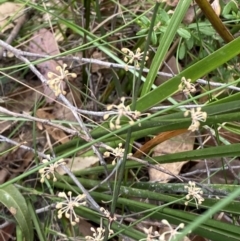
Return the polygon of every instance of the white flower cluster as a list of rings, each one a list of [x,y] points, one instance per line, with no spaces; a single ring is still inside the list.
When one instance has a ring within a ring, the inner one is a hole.
[[[123,148],[122,147],[122,143],[119,143],[118,146],[119,147],[113,148],[109,146],[107,148],[108,151],[104,152],[104,157],[110,157],[111,154],[112,156],[113,154],[114,158],[112,162],[113,166],[114,165],[116,164],[116,160],[123,158],[124,153],[125,149]],[[127,154],[130,156],[133,154],[131,153]]]
[[[129,124],[132,125],[136,122],[138,118],[144,115],[151,115],[147,113],[145,114],[141,114],[141,112],[136,110],[137,111],[133,111],[131,110],[129,105],[125,106],[125,99],[123,96],[121,99],[121,103],[118,105],[116,105],[112,104],[107,106],[107,110],[112,110],[117,112],[115,112],[104,115],[103,119],[106,120],[111,116],[109,115],[113,115],[113,116],[110,120],[110,124],[109,122],[110,128],[111,130],[118,129],[122,128],[121,127],[120,122],[122,117],[126,117],[129,121]]]
[[[61,165],[65,165],[66,164],[63,159],[58,160],[57,162],[49,164],[50,165],[40,169],[39,172],[41,175],[40,183],[41,182],[43,183],[45,178],[50,179],[52,174],[53,178],[54,183],[57,179],[55,175],[55,172],[57,168]],[[44,159],[43,158],[42,163],[46,164],[44,163],[49,163],[49,160],[48,159]],[[49,158],[51,157],[48,154]]]
[[[179,229],[183,229],[185,224],[181,223],[175,228],[172,227],[169,222],[165,219],[164,218],[161,222],[165,225],[167,226],[168,231],[166,231],[160,234],[158,231],[153,232],[152,229],[153,229],[152,225],[149,229],[144,228],[144,232],[147,234],[147,238],[143,240],[150,241],[171,241],[175,239],[178,234],[180,234]]]
[[[47,74],[49,79],[47,82],[49,86],[50,89],[54,92],[55,96],[59,96],[61,94],[65,95],[66,93],[63,88],[63,83],[62,83],[64,79],[65,79],[69,76],[70,77],[75,78],[78,76],[74,73],[70,73],[68,72],[70,71],[66,70],[67,64],[63,64],[63,67],[59,66],[56,67],[56,71],[59,72],[59,75],[52,72],[48,72],[48,74]]]
[[[66,200],[57,203],[56,208],[59,209],[58,212],[58,218],[61,219],[63,215],[64,214],[66,218],[68,218],[73,226],[80,221],[76,214],[74,210],[75,207],[79,207],[81,205],[85,206],[86,204],[86,199],[85,201],[86,196],[83,194],[78,196],[74,198],[72,198],[72,192],[70,191],[66,194],[65,192],[61,192],[57,195],[60,197],[66,198],[64,199]]]
[[[125,54],[124,61],[125,62],[128,64],[135,64],[133,65],[137,68],[139,68],[139,62],[142,61],[143,55],[144,52],[141,52],[141,49],[139,48],[138,47],[135,53],[129,49],[127,48],[122,48],[121,51]],[[147,53],[144,61],[144,65],[149,58],[147,55],[148,55],[148,51]],[[128,71],[128,66],[127,67],[126,65],[125,70]]]
[[[207,118],[207,113],[201,111],[201,107],[197,107],[196,109],[193,108],[189,111],[188,109],[184,114],[184,116],[187,117],[189,113],[190,113],[192,121],[192,122],[188,129],[189,130],[193,132],[199,129],[200,125],[200,121],[203,122],[205,122]]]
[[[191,201],[193,198],[196,204],[197,209],[199,204],[200,206],[204,200],[203,196],[202,198],[203,193],[202,189],[197,187],[196,188],[196,183],[191,181],[189,181],[189,185],[188,186],[184,186],[185,189],[187,189],[188,193],[186,196],[186,199],[189,200],[185,202],[185,205],[188,205],[189,201]]]

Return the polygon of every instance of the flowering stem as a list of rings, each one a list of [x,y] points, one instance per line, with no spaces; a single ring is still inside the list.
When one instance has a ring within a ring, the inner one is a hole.
[[[121,165],[119,169],[119,172],[117,176],[117,180],[118,180],[115,186],[114,185],[113,198],[111,208],[111,217],[113,217],[116,207],[118,201],[119,193],[121,188],[122,182],[124,175],[125,171],[125,167],[127,159],[127,158],[129,151],[129,144],[131,140],[131,128],[129,128],[127,135],[126,143],[125,145],[125,149]]]
[[[164,34],[159,45],[156,53],[153,59],[151,66],[150,71],[148,74],[141,93],[141,97],[142,97],[149,93],[150,90],[157,74],[157,72],[161,66],[163,62],[167,52],[175,36],[177,29],[182,21],[191,3],[191,0],[180,0],[178,5],[177,6]]]
[[[141,78],[143,71],[145,61],[148,51],[151,39],[152,32],[154,31],[153,28],[154,30],[155,21],[157,14],[160,3],[158,2],[157,1],[154,7],[153,13],[150,26],[149,29],[147,38],[141,63],[138,77],[136,83],[135,87],[135,91],[133,93],[133,99],[132,106],[132,110],[135,110],[136,108],[136,102],[138,95],[139,90],[141,83]]]

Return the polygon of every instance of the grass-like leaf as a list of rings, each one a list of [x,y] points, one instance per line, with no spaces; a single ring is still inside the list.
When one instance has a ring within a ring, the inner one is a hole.
[[[183,71],[178,75],[169,80],[147,94],[143,96],[137,101],[137,105],[136,109],[140,111],[144,111],[150,108],[166,99],[178,91],[178,86],[180,83],[182,77],[190,78],[194,82],[199,78],[200,78],[206,74],[220,66],[239,54],[240,52],[240,38],[235,39],[235,40],[221,48],[205,58],[199,61],[195,64]]]
[[[29,241],[33,240],[33,229],[31,220],[31,216],[28,210],[28,208],[26,202],[24,198],[17,188],[13,185],[9,185],[5,187],[0,189],[0,201],[11,213],[16,220],[22,232],[25,241]]]

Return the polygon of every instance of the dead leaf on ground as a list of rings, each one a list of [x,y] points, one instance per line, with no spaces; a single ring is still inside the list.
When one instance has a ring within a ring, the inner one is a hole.
[[[105,65],[91,64],[92,73],[95,73],[102,69],[105,69],[110,67],[103,66]],[[99,51],[94,51],[92,55],[92,58],[96,60],[100,60],[103,61],[104,59],[103,53]]]
[[[135,152],[133,156],[139,158],[143,155],[148,153],[156,146],[163,142],[181,134],[187,132],[187,129],[178,129],[180,130],[169,131],[161,133],[154,138],[148,141],[139,149]]]
[[[58,141],[63,144],[69,141],[69,137],[64,133],[64,131],[54,127],[46,125],[44,125],[38,121],[37,126],[40,130],[46,129],[46,130],[51,137],[56,141]],[[40,109],[36,111],[36,116],[39,118],[48,120],[52,120],[56,119],[54,115],[49,113],[42,109]]]
[[[51,56],[56,55],[60,53],[57,42],[53,33],[46,29],[42,28],[34,33],[33,37],[30,42],[28,50],[33,53],[42,54],[53,55]],[[42,75],[44,76],[47,81],[48,79],[48,75],[47,77],[48,72],[51,72],[57,74],[55,75],[59,75],[60,74],[56,71],[56,67],[60,65],[62,66],[63,65],[62,61],[49,60],[41,63],[38,63],[37,66]],[[47,95],[46,99],[48,103],[52,103],[56,98],[56,97],[53,91],[45,84],[43,87],[44,87],[44,93],[46,97]],[[62,89],[65,89],[66,84],[62,81]]]
[[[0,32],[5,32],[6,30],[11,28],[14,27],[14,20],[15,20],[20,16],[23,14],[23,4],[21,4],[10,2],[5,2],[0,5]],[[13,19],[10,18],[13,17]],[[9,20],[10,19],[12,20]]]
[[[16,224],[15,223],[11,223],[11,221],[8,225],[2,228],[1,227],[0,234],[0,241],[8,241],[13,240],[12,238],[15,232],[16,228]]]
[[[170,74],[178,74],[182,69],[182,67],[180,63],[178,63],[177,59],[173,56],[169,58],[169,59],[166,63],[166,65],[164,62],[162,69],[161,67],[161,71]],[[173,77],[163,76],[157,76],[156,81],[155,79],[155,84],[158,86],[162,84],[171,78]],[[184,95],[182,93],[178,92],[172,96],[175,100],[180,101],[182,101],[184,97]],[[180,82],[179,83],[180,85]]]
[[[0,134],[4,133],[5,131],[11,128],[11,126],[15,125],[17,122],[17,121],[2,120],[1,122],[0,120]]]
[[[39,93],[42,89],[38,81],[28,81],[27,86],[28,87],[19,87],[15,89],[12,93],[7,96],[8,100],[5,104],[5,108],[14,112],[28,112],[33,108],[34,104],[38,101],[41,96],[41,94]]]
[[[0,151],[2,154],[0,157],[0,161],[1,165],[0,170],[0,184],[5,182],[17,176],[25,171],[31,164],[33,160],[35,155],[33,152],[23,149],[18,146],[13,146],[7,143],[3,144],[5,145],[1,145],[1,149]],[[32,147],[33,139],[32,134],[32,130],[31,126],[24,125],[19,131],[23,131],[22,132],[17,138],[13,138],[13,141],[23,144],[26,146]],[[44,150],[42,149],[43,145],[42,144],[46,142],[45,139],[42,138],[40,133],[36,130],[36,136],[35,143],[38,148],[38,152]]]
[[[0,170],[0,184],[4,183],[7,179],[9,175],[9,171],[5,168],[4,168]]]
[[[72,112],[68,107],[61,103],[56,102],[54,105],[52,112],[56,119],[61,119],[67,121],[75,122],[76,120]],[[68,93],[66,96],[66,97],[70,103],[74,105],[73,102],[72,98],[71,93]]]
[[[186,151],[193,150],[193,147],[195,139],[194,134],[189,131],[180,135],[170,139],[158,145],[154,148],[154,152],[153,156],[159,156],[167,154],[176,153]],[[171,178],[171,176],[169,175],[152,168],[149,168],[149,173],[150,181],[160,181],[164,183],[168,182],[169,178]],[[170,163],[162,164],[157,164],[158,167],[164,168],[169,171],[174,175],[178,175],[182,167],[187,161],[183,161],[181,162]]]
[[[183,23],[188,24],[192,23],[197,18],[199,14],[198,13],[196,17],[196,13],[197,5],[191,4],[191,5],[187,11],[185,16],[183,20]],[[214,0],[211,4],[212,7],[217,16],[220,16],[221,11],[221,7],[219,1],[220,0]]]
[[[65,13],[60,14],[60,17],[66,18],[71,18],[72,16],[70,15],[71,11],[68,11],[67,6],[67,4],[63,4],[63,1],[59,0],[52,0],[51,1],[47,1],[44,3],[44,7],[45,9],[50,12],[46,12],[41,16],[40,22],[42,22],[41,20],[43,20],[43,22],[46,22],[49,24],[49,22],[54,23],[56,20],[56,15],[58,15],[59,17],[59,12],[56,11],[56,6],[58,6],[58,9],[65,9],[64,12]],[[64,35],[67,29],[67,26],[64,24],[58,23],[59,28],[56,28],[54,34],[53,32],[56,42],[60,42],[64,40]],[[70,5],[68,5],[68,8],[70,8]],[[61,30],[61,31],[59,30],[60,28]],[[66,15],[67,13],[67,17]]]
[[[196,15],[196,6],[190,6],[185,15],[183,21],[184,24],[188,24],[193,23]]]
[[[63,120],[71,122],[75,122],[76,124],[76,119],[72,112],[68,107],[61,103],[56,102],[53,107],[52,112],[56,119]],[[68,93],[65,97],[74,107],[75,105],[79,107],[80,103],[80,102],[74,100],[73,102],[73,97],[71,93]],[[80,127],[79,125],[75,125],[74,128],[78,130],[80,129]]]
[[[74,158],[65,159],[63,160],[67,163],[66,166],[73,172],[83,170],[94,165],[95,164],[99,162],[99,158],[96,156],[91,156],[83,157],[79,156]],[[57,170],[58,173],[62,175],[66,173],[65,172],[61,167],[58,167]]]
[[[16,90],[6,97],[7,101],[6,100],[2,106],[9,110],[10,111],[17,113],[22,112],[22,113],[26,113],[30,112],[34,104],[38,101],[40,97],[40,93],[36,92],[41,90],[40,89],[37,81],[33,82],[28,81],[28,86],[29,86],[38,91],[33,91],[30,89],[25,88],[27,87],[20,87],[16,88]],[[0,133],[2,134],[17,123],[16,121],[10,120],[3,120],[5,121],[0,121]]]
[[[162,0],[163,3],[164,1],[167,5],[175,7],[176,5],[177,7],[177,5],[179,1],[180,0]]]
[[[84,237],[88,236],[92,236],[93,235],[93,231],[92,233],[91,229],[93,225],[89,222],[83,219],[81,219],[81,220],[78,225],[79,225],[79,230],[82,236]]]
[[[179,64],[175,56],[171,56],[165,64],[164,62],[161,68],[161,71],[170,74],[178,74],[180,70],[181,73],[182,67],[180,63]],[[173,77],[164,76],[160,75],[162,76],[158,76],[155,82],[156,85],[158,86],[162,84],[171,78]]]

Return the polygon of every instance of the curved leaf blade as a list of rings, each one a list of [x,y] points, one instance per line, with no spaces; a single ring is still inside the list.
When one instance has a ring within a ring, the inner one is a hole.
[[[16,220],[23,234],[25,241],[32,241],[33,239],[33,232],[30,213],[29,213],[26,202],[24,198],[17,188],[13,185],[9,185],[5,187],[0,189],[0,202],[11,212],[13,216]]]
[[[181,0],[178,4],[176,8],[168,26],[162,38],[161,42],[155,55],[153,60],[152,61],[150,70],[144,83],[141,95],[142,96],[146,95],[151,89],[153,83],[157,74],[157,72],[159,68],[162,64],[169,48],[172,42],[180,24],[182,21],[187,11],[189,6],[190,6],[191,0]]]
[[[178,91],[178,86],[182,77],[190,78],[194,82],[206,74],[215,69],[219,66],[225,63],[236,56],[240,53],[240,47],[239,49],[240,41],[239,36],[238,38],[229,43],[195,64],[183,71],[178,75],[172,78],[156,88],[152,91],[143,96],[137,101],[137,105],[136,109],[142,112],[152,107],[166,99],[170,96]]]

